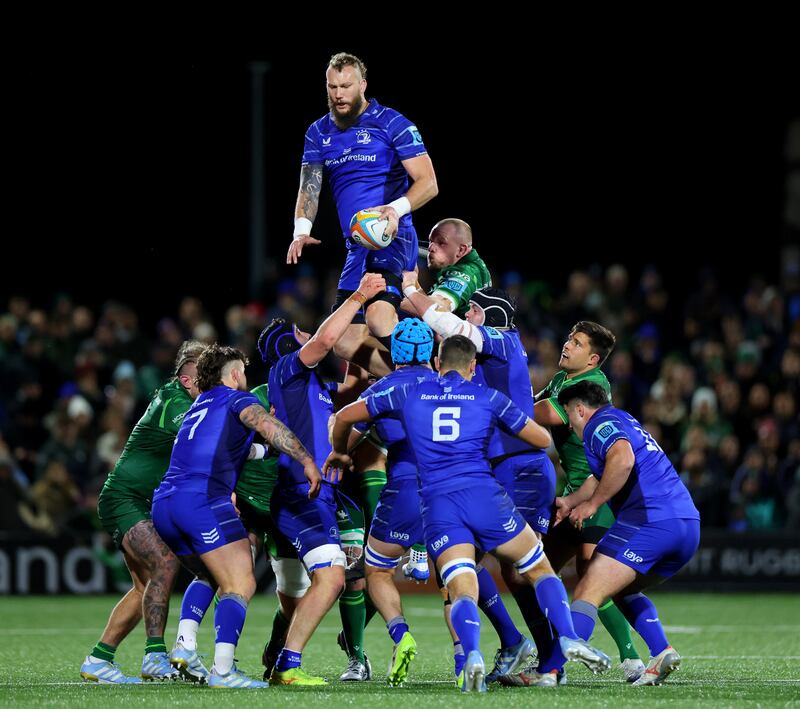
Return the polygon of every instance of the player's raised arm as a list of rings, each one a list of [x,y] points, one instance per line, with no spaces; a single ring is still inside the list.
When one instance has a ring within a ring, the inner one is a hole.
[[[303,248],[306,244],[316,245],[322,242],[310,236],[312,225],[317,213],[322,185],[323,167],[322,163],[308,163],[303,165],[301,169],[300,184],[295,210],[295,224],[293,238],[287,254],[287,264],[296,264],[301,256]]]
[[[321,482],[321,474],[309,452],[291,431],[280,421],[270,414],[259,404],[252,404],[241,411],[240,419],[245,426],[256,431],[273,447],[287,454],[303,466],[305,475],[309,483],[309,497],[313,498],[318,495]]]
[[[478,353],[483,351],[483,336],[478,328],[455,314],[442,308],[440,302],[416,287],[416,272],[403,272],[403,292],[405,297],[412,305],[434,332],[446,338],[455,335],[463,335],[467,337],[475,344]]]
[[[302,347],[300,353],[300,360],[308,367],[313,367],[321,361],[332,349],[345,332],[360,308],[371,298],[386,288],[385,279],[381,275],[374,273],[366,273],[362,278],[357,290],[346,299],[339,308],[332,313],[320,326],[315,334]]]

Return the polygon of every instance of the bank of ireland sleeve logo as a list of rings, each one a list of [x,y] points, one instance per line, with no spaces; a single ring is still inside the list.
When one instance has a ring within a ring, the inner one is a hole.
[[[421,135],[416,126],[412,126],[408,129],[412,137],[412,145],[416,146],[424,144],[422,140]]]
[[[619,430],[613,422],[609,421],[600,425],[595,431],[593,435],[601,441],[601,445],[606,443],[612,435],[619,432]]]

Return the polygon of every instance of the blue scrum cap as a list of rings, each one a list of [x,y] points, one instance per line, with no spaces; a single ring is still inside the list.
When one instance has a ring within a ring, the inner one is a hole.
[[[409,364],[418,363],[423,364],[429,362],[432,354],[434,338],[431,328],[418,318],[407,318],[399,322],[395,327],[391,335],[391,354],[394,364]]]

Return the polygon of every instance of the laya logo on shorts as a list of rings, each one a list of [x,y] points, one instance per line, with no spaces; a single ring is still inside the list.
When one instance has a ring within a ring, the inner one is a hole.
[[[622,556],[636,563],[643,563],[643,557],[637,554],[629,549],[626,549]]]
[[[433,542],[431,546],[434,551],[438,550],[445,544],[449,542],[449,538],[446,534]]]
[[[392,530],[389,534],[390,538],[406,541],[410,540],[410,535],[406,533],[397,532]]]

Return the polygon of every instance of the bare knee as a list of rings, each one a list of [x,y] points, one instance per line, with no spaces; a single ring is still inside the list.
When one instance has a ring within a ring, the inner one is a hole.
[[[393,580],[393,576],[396,568],[382,568],[366,565],[365,568],[366,578],[367,584],[389,580]]]
[[[219,587],[218,591],[220,598],[225,595],[232,595],[241,597],[245,602],[249,602],[255,593],[256,587],[256,582],[251,573],[248,577],[242,578],[238,578],[234,581]]]
[[[337,566],[332,566],[315,571],[312,578],[312,586],[332,604],[341,594],[345,589],[345,572],[343,567]]]
[[[506,562],[501,563],[501,574],[504,581],[510,590],[513,587],[526,586],[528,585],[527,581],[517,572],[513,565]]]
[[[376,301],[369,305],[366,311],[366,319],[369,330],[375,337],[383,337],[389,335],[392,331],[397,323],[397,316],[395,308],[389,303],[385,301]]]

